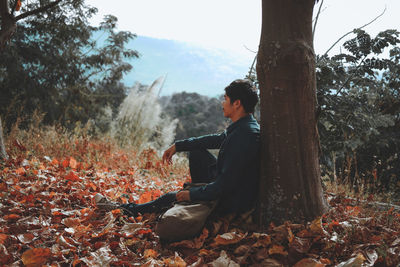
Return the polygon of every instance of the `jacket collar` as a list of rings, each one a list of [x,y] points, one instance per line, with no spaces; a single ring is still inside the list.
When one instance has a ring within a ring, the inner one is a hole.
[[[227,130],[227,134],[229,134],[235,129],[241,125],[246,124],[251,121],[253,121],[255,120],[252,114],[250,114],[241,118],[235,122],[232,123],[227,127],[226,132]]]

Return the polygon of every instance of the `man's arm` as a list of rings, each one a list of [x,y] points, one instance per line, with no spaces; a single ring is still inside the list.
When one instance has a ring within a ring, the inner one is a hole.
[[[175,144],[176,150],[177,152],[184,151],[190,151],[200,149],[219,149],[226,136],[226,132],[225,131],[219,134],[214,134],[206,135],[198,137],[194,137],[183,140],[176,141]]]
[[[172,157],[176,152],[185,151],[189,151],[199,149],[218,149],[221,145],[226,136],[225,130],[222,134],[216,134],[201,136],[178,141],[170,147],[164,152],[162,157],[163,163],[172,164]]]

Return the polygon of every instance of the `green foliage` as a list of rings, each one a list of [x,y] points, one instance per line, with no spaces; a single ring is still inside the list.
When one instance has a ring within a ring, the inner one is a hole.
[[[98,114],[106,104],[111,106],[115,112],[125,96],[127,90],[120,82],[124,73],[128,72],[133,67],[125,61],[138,56],[137,52],[125,48],[126,43],[136,36],[132,33],[116,31],[117,18],[113,16],[106,16],[100,27],[89,26],[88,19],[97,12],[96,8],[86,6],[83,0],[70,0],[61,2],[56,7],[32,16],[18,22],[17,30],[0,58],[0,112],[5,118],[8,126],[15,122],[16,118],[22,116],[29,116],[35,109],[47,113],[43,122],[48,123],[60,122],[64,126],[72,127],[78,121],[84,123]],[[22,11],[32,10],[50,1],[22,1]],[[99,34],[106,39],[104,46],[98,47],[97,42],[91,38]]]
[[[160,99],[166,114],[173,118],[177,118],[179,120],[176,131],[176,138],[177,140],[195,136],[219,132],[223,131],[228,121],[224,118],[221,103],[221,99],[211,98],[194,93],[183,92],[174,94],[171,96],[165,96]]]
[[[400,125],[399,84],[398,80],[399,62],[399,32],[392,30],[381,32],[374,39],[363,30],[355,30],[356,37],[345,42],[344,46],[347,52],[331,57],[326,56],[317,59],[317,81],[318,99],[320,107],[319,120],[319,130],[321,141],[322,154],[321,161],[324,171],[332,177],[339,177],[342,181],[350,182],[357,190],[362,183],[372,190],[382,190],[389,189],[397,182],[400,165],[398,161],[398,153],[400,146]]]

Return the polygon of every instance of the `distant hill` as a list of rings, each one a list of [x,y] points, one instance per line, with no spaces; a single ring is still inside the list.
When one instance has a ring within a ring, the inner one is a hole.
[[[176,41],[139,36],[128,44],[129,48],[136,50],[141,54],[140,59],[132,59],[133,70],[125,76],[124,80],[126,85],[131,86],[137,81],[143,84],[150,84],[157,78],[163,75],[167,76],[161,95],[170,95],[177,92],[193,92],[214,97],[223,94],[223,89],[233,80],[239,78],[244,78],[248,71],[255,54],[243,48],[244,53],[237,53],[215,49],[205,48],[182,42]]]

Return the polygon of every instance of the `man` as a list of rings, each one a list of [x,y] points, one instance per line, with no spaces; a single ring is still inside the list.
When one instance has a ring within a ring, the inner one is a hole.
[[[129,203],[119,206],[126,212],[132,214],[156,212],[170,206],[175,202],[181,202],[186,201],[190,202],[219,200],[216,209],[217,214],[222,215],[232,213],[240,213],[250,210],[255,204],[258,188],[259,166],[259,125],[252,114],[258,101],[256,90],[248,80],[235,80],[225,88],[224,100],[222,104],[224,116],[233,122],[223,133],[209,135],[178,141],[165,151],[163,155],[163,162],[171,164],[173,155],[177,152],[189,151],[189,165],[193,183],[207,183],[206,185],[193,187],[187,190],[182,190],[178,192],[170,192],[153,201],[142,204]],[[220,149],[217,159],[206,149]]]

